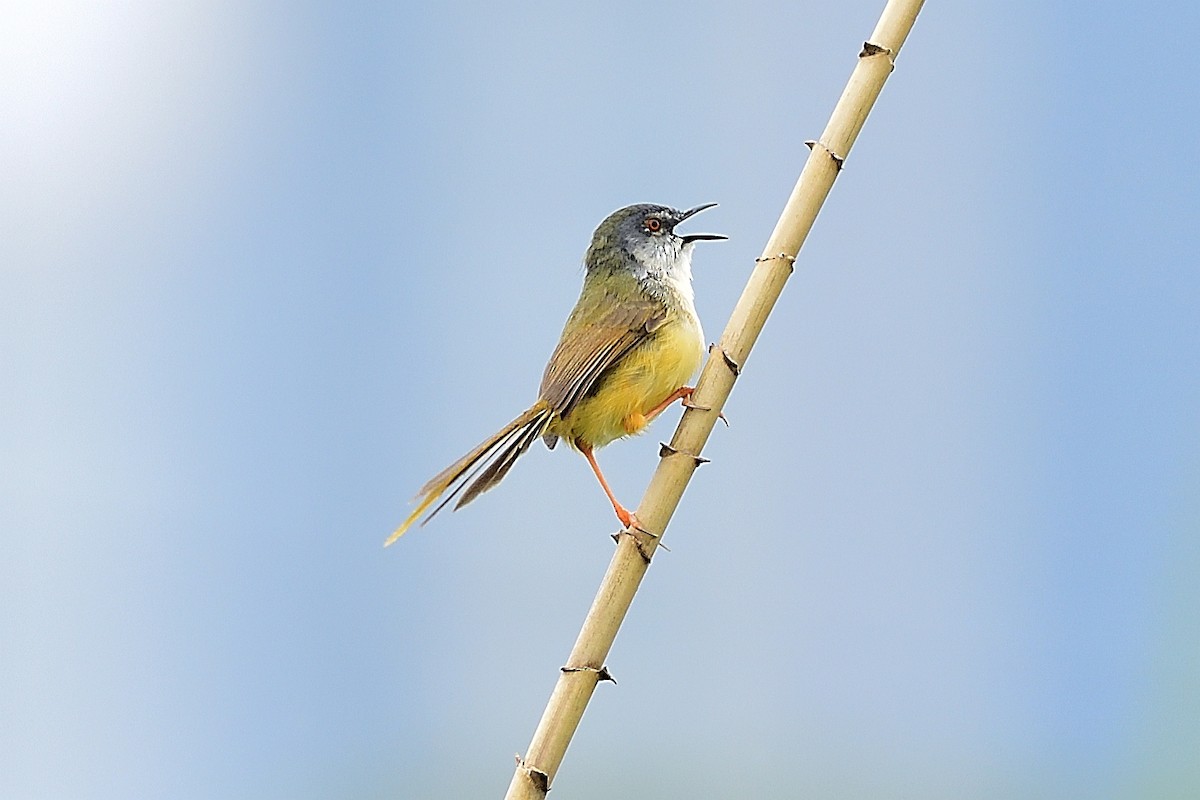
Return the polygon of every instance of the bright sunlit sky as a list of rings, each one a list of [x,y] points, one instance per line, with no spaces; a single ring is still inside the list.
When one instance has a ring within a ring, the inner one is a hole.
[[[731,239],[697,247],[694,288],[708,339],[717,339],[755,261],[884,3],[353,4],[14,2],[0,11],[0,796],[7,798],[467,798],[503,796],[611,555],[615,519],[582,458],[536,446],[495,492],[382,550],[420,484],[529,405],[581,280],[580,261],[596,223],[626,203],[721,204],[694,226]],[[619,683],[600,686],[554,784],[561,798],[1127,798],[1200,796],[1200,158],[1200,100],[1188,36],[1200,27],[1196,3],[1102,3],[927,4],[740,380],[670,529],[607,663]],[[673,408],[645,435],[599,452],[617,495],[635,506],[679,415]]]

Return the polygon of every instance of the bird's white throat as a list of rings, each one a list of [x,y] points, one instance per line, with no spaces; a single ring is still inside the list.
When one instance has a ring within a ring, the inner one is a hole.
[[[633,254],[635,263],[633,273],[645,290],[661,299],[680,305],[695,315],[692,279],[692,256],[695,243],[668,241],[660,244],[643,247]]]

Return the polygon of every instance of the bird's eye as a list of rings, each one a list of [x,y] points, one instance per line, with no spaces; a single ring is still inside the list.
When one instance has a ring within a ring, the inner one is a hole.
[[[647,231],[652,233],[656,233],[660,231],[662,227],[662,223],[658,218],[651,217],[644,220],[644,226]]]

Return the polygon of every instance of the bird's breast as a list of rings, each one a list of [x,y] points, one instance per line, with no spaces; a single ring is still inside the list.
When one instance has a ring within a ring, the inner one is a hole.
[[[581,441],[594,447],[600,447],[618,438],[639,432],[646,424],[646,415],[680,387],[684,386],[700,365],[704,354],[704,339],[698,318],[692,309],[676,306],[669,310],[666,321],[638,346],[629,352],[603,375],[593,391],[579,402],[562,422],[564,439]]]

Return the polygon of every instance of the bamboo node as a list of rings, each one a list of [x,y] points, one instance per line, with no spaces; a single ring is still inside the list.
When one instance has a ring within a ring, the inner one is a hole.
[[[662,544],[659,536],[643,529],[636,528],[637,533],[630,529],[624,529],[612,535],[613,540],[619,545],[621,536],[629,536],[646,564],[651,564],[653,551],[658,547],[670,552],[669,548]]]
[[[863,50],[859,53],[859,58],[864,58],[882,54],[886,54],[891,61],[892,59],[893,51],[889,48],[868,41],[864,41]]]
[[[549,777],[547,773],[532,767],[527,767],[524,768],[530,781],[534,786],[536,791],[540,792],[543,796],[549,792]]]
[[[730,370],[735,376],[740,376],[741,371],[741,367],[721,346],[715,346],[721,353],[723,361]]]
[[[638,534],[656,540],[660,538],[659,535],[638,526],[632,526],[628,528],[625,528],[610,535],[613,540],[619,542],[620,536],[625,535],[632,536],[637,541],[639,537]]]
[[[549,777],[547,773],[535,767],[529,766],[519,753],[514,755],[518,771],[523,772],[534,786],[536,790],[540,792],[543,797],[549,790]]]
[[[602,682],[607,681],[616,684],[616,681],[608,670],[606,665],[599,668],[587,666],[564,666],[559,669],[564,673],[585,672],[594,673],[597,677],[597,682]]]
[[[843,167],[846,158],[834,151],[822,142],[808,139],[805,143],[810,149],[814,149],[818,146],[827,153],[834,163],[837,170],[840,172]]]
[[[685,399],[681,404],[686,408],[701,411],[713,411],[712,407],[695,404]],[[722,411],[718,413],[718,418],[729,428],[729,423]],[[713,345],[709,344],[709,352],[711,352]]]
[[[755,263],[762,263],[777,260],[783,261],[787,263],[790,275],[794,272],[795,266],[796,256],[786,253],[782,253],[772,256],[760,257],[755,259]]]
[[[632,537],[641,554],[648,564],[652,558],[647,554],[646,545],[637,535],[628,530],[623,530],[610,535],[614,542],[619,544],[621,535],[628,535]],[[672,552],[670,548],[663,544],[660,536],[638,528],[638,531],[646,536],[652,541],[657,543],[656,549],[661,549],[667,552]]]
[[[635,537],[634,542],[636,548],[646,564],[650,564],[652,560],[653,547],[648,551],[645,544],[639,539]]]
[[[681,454],[686,455],[692,458],[696,467],[704,463],[709,463],[712,461],[706,458],[679,450],[665,443],[660,443],[659,458],[665,458],[674,455]]]

